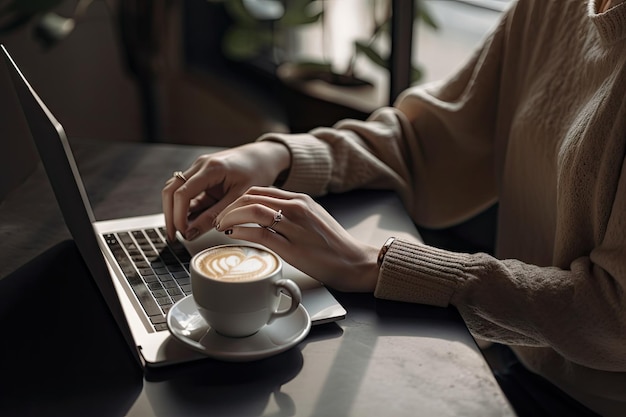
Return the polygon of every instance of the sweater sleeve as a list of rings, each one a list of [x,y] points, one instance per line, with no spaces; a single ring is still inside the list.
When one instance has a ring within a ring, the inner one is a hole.
[[[588,378],[584,383],[596,386],[600,396],[614,395],[623,401],[626,396],[623,383],[610,389],[598,382],[603,378],[588,370],[607,371],[621,382],[626,369],[626,176],[624,133],[626,124],[624,120],[623,82],[619,84],[619,77],[606,77],[617,82],[600,104],[584,100],[584,108],[594,108],[595,130],[589,122],[588,136],[566,149],[579,157],[575,163],[562,164],[553,208],[545,214],[555,218],[554,230],[548,229],[549,239],[555,240],[545,244],[546,257],[536,262],[532,247],[518,245],[516,233],[500,233],[499,240],[507,240],[515,250],[507,250],[507,258],[499,259],[483,253],[472,254],[451,252],[423,245],[396,240],[385,256],[375,292],[376,297],[441,306],[453,305],[458,309],[473,334],[481,338],[517,346],[524,346],[525,358],[535,370],[543,371],[550,366],[557,368],[546,372],[564,379]],[[528,12],[541,11],[549,2],[519,2]],[[522,224],[506,231],[537,227],[533,224],[524,225],[524,218],[509,216],[507,221]],[[524,244],[544,244],[542,233],[536,233]],[[554,17],[564,12],[563,4],[549,4]],[[577,6],[568,2],[568,14],[579,17]],[[621,57],[615,71],[623,76],[623,61]],[[567,359],[550,361],[545,358],[554,356]],[[566,148],[561,146],[559,156],[563,157]],[[598,153],[590,154],[588,149],[593,149]],[[614,56],[623,57],[620,50]],[[623,11],[617,17],[623,20]]]
[[[290,148],[292,159],[291,169],[283,187],[295,191],[305,192],[315,196],[358,188],[391,189],[398,193],[414,221],[422,225],[432,227],[444,227],[463,221],[492,204],[496,198],[496,188],[494,160],[494,140],[498,110],[502,46],[506,31],[506,19],[503,20],[455,76],[443,82],[410,88],[401,95],[394,107],[381,108],[365,121],[343,120],[331,128],[319,128],[305,134],[267,134],[258,139],[280,141]]]
[[[587,367],[615,372],[626,371],[626,317],[624,310],[626,301],[626,169],[625,163],[605,236],[589,255],[574,259],[567,268],[536,266],[513,259],[500,260],[483,253],[472,254],[451,252],[425,245],[396,240],[386,254],[381,270],[375,294],[379,298],[441,306],[454,305],[458,309],[472,333],[479,338],[520,346],[550,347],[571,361]]]
[[[501,90],[501,70],[513,17],[518,9],[514,6],[468,62],[456,74],[445,82],[412,88],[402,94],[395,106],[377,111],[366,121],[343,120],[331,128],[321,128],[302,135],[267,135],[260,140],[279,140],[290,148],[294,162],[284,187],[316,195],[362,187],[390,188],[397,190],[416,223],[431,227],[446,226],[462,220],[492,203],[496,197],[498,169],[494,161],[500,133],[507,133],[502,110],[511,104]],[[459,310],[473,334],[483,338],[519,346],[548,347],[573,362],[590,368],[613,371],[626,371],[626,232],[626,172],[622,171],[605,229],[596,226],[597,240],[584,252],[557,266],[539,266],[516,259],[498,259],[486,254],[457,253],[397,239],[385,256],[375,292],[376,297],[439,306],[453,305]],[[535,2],[523,2],[520,7],[530,8]],[[595,201],[603,208],[606,201]]]
[[[564,267],[532,265],[515,259],[500,260],[483,253],[472,254],[452,252],[420,244],[396,240],[384,258],[375,294],[379,298],[441,306],[454,305],[458,309],[472,333],[480,338],[518,346],[549,347],[571,361],[586,367],[614,372],[626,371],[626,268],[626,160],[624,160],[610,209],[610,214],[603,234],[588,254],[577,257]]]

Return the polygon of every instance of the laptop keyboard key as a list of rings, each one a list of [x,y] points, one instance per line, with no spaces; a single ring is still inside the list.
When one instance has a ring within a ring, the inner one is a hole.
[[[167,243],[165,237],[165,228],[159,228],[107,234],[104,237],[110,249],[132,288],[140,303],[149,317],[154,329],[158,331],[166,330],[165,316],[174,303],[192,292],[188,273],[191,256],[180,242]]]
[[[162,314],[161,309],[148,289],[145,285],[134,285],[132,288],[136,295],[142,306],[145,310],[148,316],[152,316]]]

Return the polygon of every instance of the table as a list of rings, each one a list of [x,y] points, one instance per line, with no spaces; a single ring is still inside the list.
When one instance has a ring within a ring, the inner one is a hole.
[[[498,416],[514,414],[456,310],[379,300],[368,294],[334,293],[349,313],[343,321],[314,327],[304,343],[278,356],[251,363],[225,363],[209,359],[186,365],[142,372],[134,363],[90,279],[67,296],[57,293],[53,284],[66,288],[87,272],[63,222],[43,172],[40,168],[0,204],[1,238],[0,323],[4,333],[0,345],[0,370],[3,376],[0,389],[0,415],[44,415],[215,416],[433,416]],[[72,140],[72,145],[98,220],[160,211],[160,190],[173,171],[187,167],[197,156],[214,148]],[[73,313],[64,301],[70,297],[82,300],[80,314]],[[43,312],[52,314],[43,327],[31,325]],[[97,319],[98,330],[86,323],[93,317]],[[96,350],[100,360],[93,360],[88,350]],[[368,198],[379,198],[377,193],[369,191]],[[60,312],[53,312],[55,306],[62,307]]]

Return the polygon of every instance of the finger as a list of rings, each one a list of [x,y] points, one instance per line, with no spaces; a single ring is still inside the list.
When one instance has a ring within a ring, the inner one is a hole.
[[[223,210],[219,212],[215,220],[217,229],[224,230],[228,226],[245,223],[256,223],[269,226],[272,222],[267,219],[273,219],[274,213],[284,208],[286,200],[276,198],[263,195],[252,195],[247,192],[240,196],[231,203],[226,206]],[[224,221],[225,217],[234,211],[243,208],[250,206],[264,206],[264,210],[260,207],[256,207],[251,211],[238,212],[238,217],[239,221],[234,221],[232,216],[229,221]],[[262,216],[265,211],[265,218],[260,218],[266,222],[255,220]],[[246,215],[250,217],[247,219],[242,217]]]
[[[166,185],[162,191],[162,209],[165,219],[167,239],[170,241],[173,241],[173,237],[175,233],[175,229],[173,223],[172,209],[173,203],[172,192],[169,186],[170,184],[166,183]]]
[[[175,238],[175,233],[176,231],[173,216],[174,194],[178,188],[186,182],[182,178],[188,178],[189,173],[181,173],[182,177],[177,177],[175,172],[175,174],[167,180],[162,191],[162,207],[165,219],[167,235],[167,238],[172,242]]]
[[[251,186],[246,192],[245,194],[262,196],[271,197],[279,199],[286,200],[297,198],[303,194],[299,193],[293,192],[277,188],[271,187]]]
[[[216,175],[210,170],[207,172],[198,172],[189,176],[187,182],[179,186],[173,193],[172,215],[171,216],[174,229],[184,232],[188,229],[188,219],[191,207],[191,202],[196,199],[203,200],[202,196],[206,190],[220,184],[223,179],[221,175]],[[195,164],[192,168],[196,171],[199,169]]]
[[[283,204],[287,201],[302,198],[305,194],[296,193],[283,190],[272,187],[260,186],[251,186],[222,210],[226,212],[235,208],[251,204],[263,204],[269,207],[276,208],[283,208],[276,206]],[[221,220],[221,216],[218,216],[217,221]]]
[[[302,253],[302,247],[296,245],[286,236],[279,232],[273,233],[263,227],[253,226],[234,226],[227,230],[226,236],[237,241],[245,241],[261,245],[275,252],[281,259],[289,264],[294,266],[313,276],[313,271],[305,268],[301,261],[307,258],[307,254]]]
[[[244,192],[240,189],[232,189],[221,198],[216,200],[215,203],[202,212],[197,212],[194,218],[188,219],[188,226],[183,232],[183,234],[187,240],[192,240],[211,229],[218,226],[217,216],[234,201]]]
[[[190,213],[190,218],[193,217],[194,213],[198,213],[203,211],[215,204],[219,199],[215,197],[209,193],[205,191],[198,196],[194,198],[190,201],[190,205],[189,209]]]
[[[270,227],[276,232],[280,230],[287,231],[278,224],[286,220],[282,214],[282,210],[276,210],[268,206],[261,204],[250,204],[240,207],[236,207],[227,211],[227,212],[222,218],[219,225],[219,230],[225,230],[238,225],[247,224],[257,224],[266,229]],[[279,217],[276,216],[280,213]]]
[[[283,255],[288,253],[287,249],[291,247],[289,239],[280,233],[273,233],[264,228],[256,226],[243,226],[239,225],[228,229],[227,236],[232,239],[245,241],[258,244],[268,248],[278,254],[284,259]]]

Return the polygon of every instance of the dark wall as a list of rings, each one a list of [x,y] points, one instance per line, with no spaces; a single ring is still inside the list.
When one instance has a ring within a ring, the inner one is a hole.
[[[70,36],[52,48],[46,49],[33,38],[34,22],[16,32],[0,35],[0,42],[6,46],[32,85],[65,128],[69,136],[135,141],[141,139],[141,125],[138,100],[134,82],[125,70],[121,57],[116,27],[104,2],[98,1],[93,3],[85,17]],[[6,91],[7,85],[1,84],[0,91]],[[70,1],[66,6],[72,6]]]

